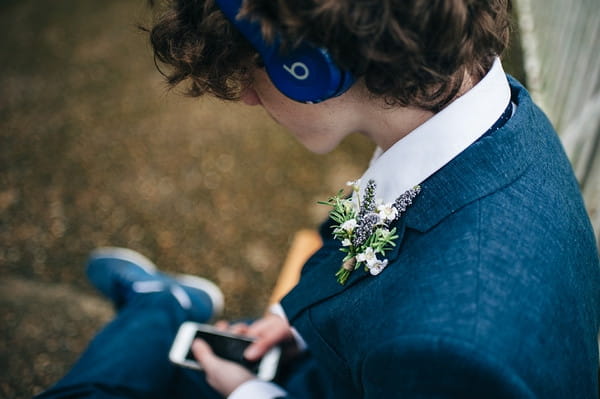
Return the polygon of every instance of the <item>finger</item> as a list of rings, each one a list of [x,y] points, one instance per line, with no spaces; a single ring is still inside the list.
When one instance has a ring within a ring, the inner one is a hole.
[[[208,344],[204,340],[200,339],[195,339],[192,345],[191,349],[194,356],[198,362],[202,365],[204,369],[209,369],[219,361],[219,359],[214,353]]]
[[[255,361],[259,359],[269,350],[275,345],[289,339],[288,335],[290,334],[289,325],[285,320],[278,316],[274,315],[268,315],[263,318],[258,320],[249,327],[248,334],[257,338],[255,342],[248,347],[244,353],[244,357],[251,361]]]
[[[218,320],[214,325],[215,328],[220,331],[227,331],[229,327],[229,322],[228,322],[224,320]]]
[[[229,327],[229,332],[236,334],[244,335],[248,333],[249,327],[247,324],[243,323],[235,323]]]
[[[244,352],[244,358],[250,361],[255,361],[259,360],[263,356],[264,356],[267,351],[273,347],[277,340],[263,338],[259,340],[254,341]]]
[[[249,326],[247,333],[251,336],[256,337],[260,337],[269,334],[273,329],[273,323],[272,316],[268,316],[258,320]]]
[[[274,346],[280,343],[284,340],[283,335],[278,333],[274,331],[269,331],[258,338],[245,350],[244,355],[245,358],[250,361],[255,361],[260,359],[267,352]]]
[[[250,336],[257,337],[261,335],[266,329],[265,327],[269,324],[265,323],[265,318],[262,318],[252,323],[248,328],[248,333]]]
[[[208,344],[204,341],[200,339],[196,339],[192,345],[192,351],[198,362],[202,365],[205,372],[206,382],[223,395],[227,397],[242,384],[255,378],[252,373],[240,365],[230,361],[224,360],[216,356]]]
[[[261,319],[249,326],[248,333],[249,335],[272,342],[272,343],[281,341],[288,335],[290,334],[290,327],[288,322],[279,316],[271,315]]]

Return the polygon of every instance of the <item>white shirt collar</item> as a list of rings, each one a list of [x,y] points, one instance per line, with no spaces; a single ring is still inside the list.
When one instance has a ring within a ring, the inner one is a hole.
[[[510,100],[510,88],[500,61],[498,57],[490,70],[481,81],[468,91],[396,143],[383,153],[377,149],[369,167],[360,180],[361,194],[369,180],[374,179],[377,185],[376,197],[384,202],[391,202],[407,190],[422,182],[441,168],[481,137],[502,115]]]

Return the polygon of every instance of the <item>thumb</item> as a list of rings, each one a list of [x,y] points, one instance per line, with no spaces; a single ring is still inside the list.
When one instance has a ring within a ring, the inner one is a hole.
[[[267,351],[277,343],[277,341],[274,337],[270,336],[266,336],[258,339],[253,342],[244,352],[244,356],[247,360],[252,361],[256,361],[262,357]]]
[[[263,356],[272,348],[276,345],[282,342],[286,336],[280,332],[274,331],[268,331],[263,335],[257,338],[244,352],[244,356],[247,360],[252,361],[257,361]]]
[[[208,384],[224,396],[227,397],[242,384],[256,377],[242,366],[233,362],[222,359],[215,355],[211,348],[204,340],[196,339],[193,343],[191,348],[194,355],[204,370]]]
[[[203,367],[203,368],[208,369],[217,362],[220,361],[219,360],[210,347],[204,340],[200,339],[195,339],[193,343],[191,348],[195,358]]]
[[[248,360],[255,361],[259,359],[269,350],[274,346],[287,340],[292,338],[288,322],[279,316],[273,315],[268,315],[251,325],[248,334],[257,337],[255,341],[248,347],[244,353],[244,357]]]

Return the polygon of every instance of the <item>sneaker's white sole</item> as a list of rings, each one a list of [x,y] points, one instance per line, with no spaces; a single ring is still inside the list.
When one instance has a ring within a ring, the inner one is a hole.
[[[180,284],[199,289],[205,292],[211,299],[213,307],[213,318],[218,317],[223,312],[224,306],[224,295],[218,286],[210,280],[196,276],[184,274],[174,275],[175,278]]]
[[[146,257],[138,252],[130,249],[118,247],[101,247],[92,251],[90,255],[90,259],[119,259],[136,264],[150,274],[154,274],[157,269],[156,265]]]

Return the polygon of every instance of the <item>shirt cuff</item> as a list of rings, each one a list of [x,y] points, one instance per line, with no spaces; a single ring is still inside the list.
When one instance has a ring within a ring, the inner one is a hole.
[[[253,379],[242,384],[229,395],[227,399],[245,399],[249,398],[264,399],[270,399],[279,398],[287,396],[287,393],[280,387],[278,385],[257,379]]]
[[[297,348],[302,352],[307,349],[307,344],[296,329],[292,326],[290,326]],[[281,317],[289,323],[287,317],[283,308],[280,303],[275,303],[270,306],[268,310],[271,313],[277,316]]]

